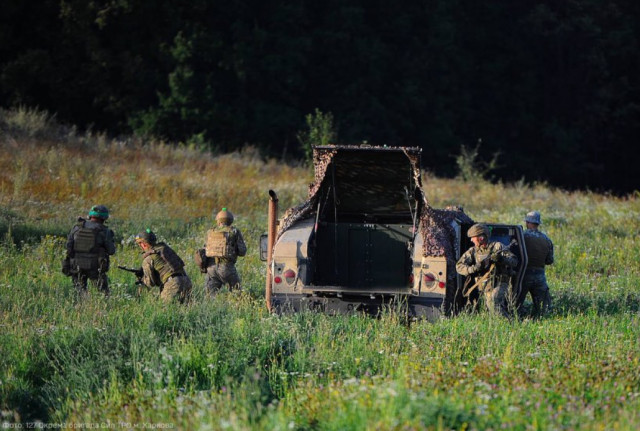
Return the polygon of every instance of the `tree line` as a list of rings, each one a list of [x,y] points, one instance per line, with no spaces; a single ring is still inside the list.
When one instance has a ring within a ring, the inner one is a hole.
[[[225,152],[251,143],[273,154],[303,155],[297,139],[308,114],[319,110],[333,115],[339,142],[422,146],[424,167],[439,176],[453,175],[461,146],[476,147],[487,161],[498,155],[495,177],[504,180],[542,181],[566,188],[586,188],[625,193],[638,189],[640,155],[633,149],[640,132],[640,3],[632,0],[507,1],[441,0],[327,0],[320,2],[305,0],[193,0],[185,3],[168,0],[44,0],[35,4],[18,0],[5,0],[0,6],[0,107],[31,106],[52,112],[62,121],[115,134],[132,133],[175,141],[200,143]]]

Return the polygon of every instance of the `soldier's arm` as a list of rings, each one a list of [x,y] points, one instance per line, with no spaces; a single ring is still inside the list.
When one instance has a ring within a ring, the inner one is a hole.
[[[545,259],[545,263],[546,265],[550,265],[554,263],[554,247],[552,242],[547,236],[547,240],[549,245],[549,250],[547,255]]]
[[[471,249],[464,253],[459,260],[456,265],[456,271],[461,275],[465,276],[469,275],[474,274],[480,270],[480,265],[475,262],[475,258],[472,254]]]
[[[516,267],[518,263],[518,260],[515,254],[512,252],[502,244],[498,243],[500,245],[497,251],[492,254],[492,260],[493,260],[511,267]]]
[[[114,255],[116,250],[115,247],[114,237],[114,233],[111,229],[107,229],[106,236],[105,247],[108,255]]]
[[[157,272],[153,266],[153,262],[151,256],[145,257],[142,263],[142,268],[143,272],[142,281],[145,286],[150,287],[158,286],[161,285],[157,283],[159,278]]]
[[[237,238],[236,245],[237,250],[236,251],[238,256],[245,256],[247,251],[246,243],[245,243],[242,235],[240,231],[236,230],[237,234]]]
[[[71,230],[68,236],[66,245],[67,255],[69,257],[73,257],[74,255],[74,235],[78,228],[77,226],[74,226]]]

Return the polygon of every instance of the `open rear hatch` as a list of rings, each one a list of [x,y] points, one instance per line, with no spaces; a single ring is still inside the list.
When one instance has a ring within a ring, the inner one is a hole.
[[[414,198],[415,189],[420,187],[420,148],[328,146],[315,148],[316,172],[317,189],[316,198],[316,222],[315,235],[311,245],[315,264],[312,291],[336,291],[365,293],[374,289],[377,293],[392,293],[408,289],[411,270],[411,247],[420,200]]]

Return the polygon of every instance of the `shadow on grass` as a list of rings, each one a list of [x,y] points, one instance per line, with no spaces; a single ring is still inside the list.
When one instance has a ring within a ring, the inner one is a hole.
[[[614,315],[632,312],[636,313],[640,311],[640,293],[634,292],[625,292],[618,295],[608,292],[594,292],[590,294],[581,293],[569,290],[565,290],[552,293],[552,303],[553,309],[552,314],[562,316],[581,314],[594,311],[601,315]]]

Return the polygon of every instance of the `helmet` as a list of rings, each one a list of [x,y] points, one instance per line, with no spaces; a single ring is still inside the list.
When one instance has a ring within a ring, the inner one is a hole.
[[[470,238],[484,235],[484,236],[488,237],[489,235],[489,230],[487,226],[483,224],[475,224],[467,231],[467,236]]]
[[[525,221],[526,222],[537,224],[541,224],[541,217],[539,212],[537,211],[531,211],[526,214]]]
[[[216,218],[216,222],[221,222],[227,225],[231,225],[234,221],[234,217],[232,213],[225,207],[221,211],[217,213]]]
[[[146,242],[151,245],[155,245],[157,240],[155,233],[148,228],[145,231],[141,232],[136,235],[135,239],[137,243],[142,241]]]
[[[92,206],[89,212],[89,217],[96,217],[105,220],[109,218],[109,211],[107,207],[103,205],[96,205]]]

